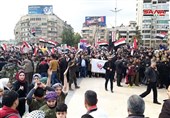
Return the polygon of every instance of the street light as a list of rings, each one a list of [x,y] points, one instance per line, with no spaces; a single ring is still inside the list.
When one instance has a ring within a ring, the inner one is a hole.
[[[117,13],[123,9],[116,10],[118,9],[116,7],[115,10],[110,10],[110,11],[115,13],[115,27],[116,29],[117,21]]]
[[[110,10],[110,11],[115,13],[115,27],[116,29],[117,17],[117,13],[121,11],[123,9],[117,9],[117,0],[115,0],[115,9],[114,10]]]
[[[121,11],[123,9],[117,9],[117,0],[115,0],[115,10],[109,10],[114,13],[115,13],[115,35],[117,31],[116,27],[117,23],[117,13]],[[116,39],[115,38],[115,40],[116,40]]]

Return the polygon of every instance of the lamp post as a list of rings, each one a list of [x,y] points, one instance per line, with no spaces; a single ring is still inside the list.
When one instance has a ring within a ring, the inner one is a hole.
[[[115,0],[115,9],[114,10],[110,10],[110,11],[115,13],[115,27],[116,29],[117,21],[117,13],[121,11],[123,9],[117,9],[117,0]]]
[[[114,13],[115,13],[115,35],[117,31],[116,25],[117,27],[117,13],[121,11],[123,9],[117,9],[117,0],[115,0],[115,9],[113,10],[109,10]],[[116,41],[116,38],[115,39]]]

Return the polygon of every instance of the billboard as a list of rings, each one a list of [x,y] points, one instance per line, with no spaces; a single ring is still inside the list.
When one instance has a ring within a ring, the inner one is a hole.
[[[86,16],[85,19],[85,24],[88,26],[93,25],[106,26],[106,16]]]
[[[31,5],[29,6],[28,7],[28,14],[52,14],[53,12],[53,6],[51,5]]]
[[[165,16],[166,13],[165,10],[155,10],[149,9],[145,9],[144,11],[143,9],[143,13],[144,15],[153,16],[154,15]]]

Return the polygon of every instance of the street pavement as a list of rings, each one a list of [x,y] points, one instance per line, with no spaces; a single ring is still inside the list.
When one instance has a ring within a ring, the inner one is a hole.
[[[66,99],[66,103],[68,106],[68,110],[67,117],[70,118],[81,118],[82,115],[86,113],[86,110],[84,104],[84,94],[86,91],[87,90],[92,90],[96,91],[98,98],[98,105],[97,103],[98,108],[105,112],[106,112],[109,117],[110,118],[125,118],[128,116],[127,109],[127,100],[129,97],[130,96],[134,94],[138,95],[145,91],[146,90],[146,86],[142,86],[136,87],[138,86],[128,87],[127,85],[123,84],[122,83],[123,87],[117,87],[115,81],[114,84],[114,93],[111,93],[110,88],[110,86],[108,86],[108,90],[110,91],[105,91],[104,86],[105,79],[101,78],[82,78],[77,80],[80,86],[80,89],[76,89],[73,91],[69,91],[69,93]],[[144,98],[145,104],[145,117],[154,118],[158,118],[160,112],[162,107],[162,105],[153,104],[153,95],[152,91],[149,95]],[[162,103],[163,105],[163,100],[168,98],[167,97],[166,90],[164,89],[158,89],[158,101]],[[107,84],[110,85],[110,83]]]

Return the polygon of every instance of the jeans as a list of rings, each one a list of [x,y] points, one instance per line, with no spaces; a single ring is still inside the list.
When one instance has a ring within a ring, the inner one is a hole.
[[[86,77],[86,67],[81,67],[80,70],[80,77]]]
[[[46,72],[42,72],[41,75],[41,77],[48,77],[48,76]]]
[[[54,85],[56,83],[61,83],[57,76],[57,71],[53,71],[51,77],[51,84]]]

